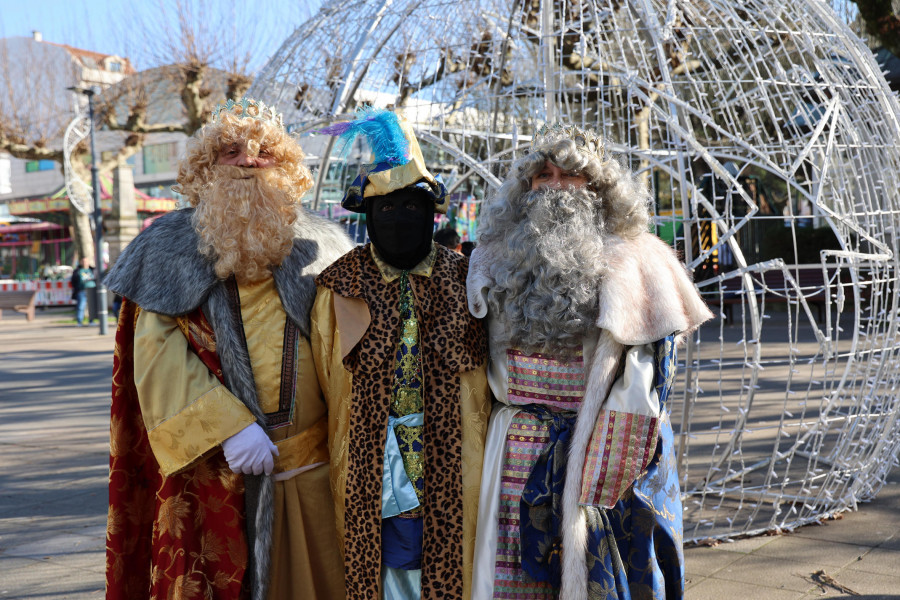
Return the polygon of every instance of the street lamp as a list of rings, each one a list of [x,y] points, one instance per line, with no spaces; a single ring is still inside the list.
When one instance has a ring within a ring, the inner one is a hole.
[[[96,92],[94,88],[86,88],[74,86],[66,89],[86,95],[88,99],[90,126],[90,138],[92,187],[94,204],[95,244],[96,279],[97,283],[96,288],[97,307],[100,326],[99,331],[100,335],[108,334],[107,311],[107,294],[103,279],[103,254],[102,250],[103,236],[98,158],[95,146],[93,97]]]

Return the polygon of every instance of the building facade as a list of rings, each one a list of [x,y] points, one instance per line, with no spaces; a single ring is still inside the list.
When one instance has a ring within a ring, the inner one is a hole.
[[[16,121],[26,139],[42,139],[49,148],[62,148],[65,129],[74,116],[85,109],[87,96],[70,88],[98,88],[102,91],[136,72],[128,58],[96,52],[43,40],[40,32],[33,32],[32,38],[13,37],[0,40],[0,59],[6,75],[0,79],[0,85],[8,88],[12,106],[3,107],[0,117]],[[71,227],[63,167],[58,161],[20,159],[0,151],[0,272],[6,277],[28,277],[48,265],[73,264]],[[133,172],[133,184],[139,224],[174,207],[176,202],[171,189],[178,159],[184,152],[185,136],[177,133],[149,135],[142,149],[127,161]],[[109,158],[122,147],[126,134],[120,132],[96,131],[96,144],[101,160]],[[112,173],[100,176],[101,204],[105,214],[111,207],[114,190]],[[20,227],[13,232],[11,222],[34,219],[60,227],[64,234],[39,228],[26,232]]]

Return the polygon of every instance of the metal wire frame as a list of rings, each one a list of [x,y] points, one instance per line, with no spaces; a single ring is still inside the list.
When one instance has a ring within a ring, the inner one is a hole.
[[[796,527],[852,507],[875,495],[900,454],[900,438],[895,433],[900,412],[900,336],[898,332],[898,228],[900,216],[900,111],[869,51],[823,1],[633,0],[629,2],[558,0],[385,0],[376,3],[334,0],[286,40],[250,91],[279,105],[300,134],[349,115],[363,102],[403,109],[415,126],[429,161],[442,171],[453,191],[490,195],[538,125],[559,120],[600,130],[608,144],[654,191],[657,227],[682,254],[698,288],[722,314],[689,338],[680,358],[680,401],[672,405],[685,509],[685,541],[738,536]],[[319,191],[334,160],[333,146],[312,137],[303,140],[318,145]],[[811,246],[811,232],[830,232],[830,243]],[[775,254],[770,239],[788,244]],[[318,190],[310,204],[320,209]]]

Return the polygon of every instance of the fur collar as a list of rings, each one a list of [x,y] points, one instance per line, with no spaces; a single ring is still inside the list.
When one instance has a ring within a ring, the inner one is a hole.
[[[215,275],[212,262],[197,252],[197,235],[191,223],[193,208],[187,208],[163,215],[129,244],[104,281],[110,290],[127,298],[147,310],[169,316],[179,316],[189,313],[204,303],[219,281]],[[273,269],[273,276],[286,312],[305,336],[309,337],[309,311],[315,296],[314,277],[335,259],[351,249],[351,242],[339,226],[304,210],[295,227],[295,239],[292,251],[280,266]]]
[[[599,302],[599,314],[596,324],[599,328],[610,332],[616,341],[625,345],[638,345],[654,342],[672,333],[682,334],[691,331],[713,316],[697,292],[684,266],[670,247],[656,236],[646,233],[630,240],[610,234],[607,244],[608,271],[598,292]],[[499,249],[491,245],[477,247],[472,256],[467,284],[467,293],[470,312],[480,319],[487,314],[487,290],[493,284],[487,271]]]
[[[690,332],[713,316],[697,292],[686,269],[670,246],[654,235],[647,233],[631,239],[611,236],[607,243],[608,253],[608,273],[604,279],[600,293],[600,307],[597,326],[612,333],[615,340],[624,345],[639,345],[655,342],[673,333],[682,334]]]

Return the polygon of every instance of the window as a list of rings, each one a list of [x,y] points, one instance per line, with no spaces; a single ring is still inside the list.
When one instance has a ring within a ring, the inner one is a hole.
[[[154,145],[144,147],[143,152],[143,170],[144,174],[152,174],[169,172],[174,170],[174,165],[177,159],[177,143],[173,142],[171,143]]]
[[[109,71],[114,72],[120,72],[122,68],[122,64],[119,62],[110,62],[109,65]]]
[[[25,165],[25,169],[26,173],[30,173],[34,172],[50,170],[54,169],[56,166],[56,162],[51,160],[36,160],[32,161],[27,161]]]
[[[166,189],[162,186],[156,186],[148,188],[146,192],[150,197],[155,198],[163,198],[170,197],[166,193]]]

